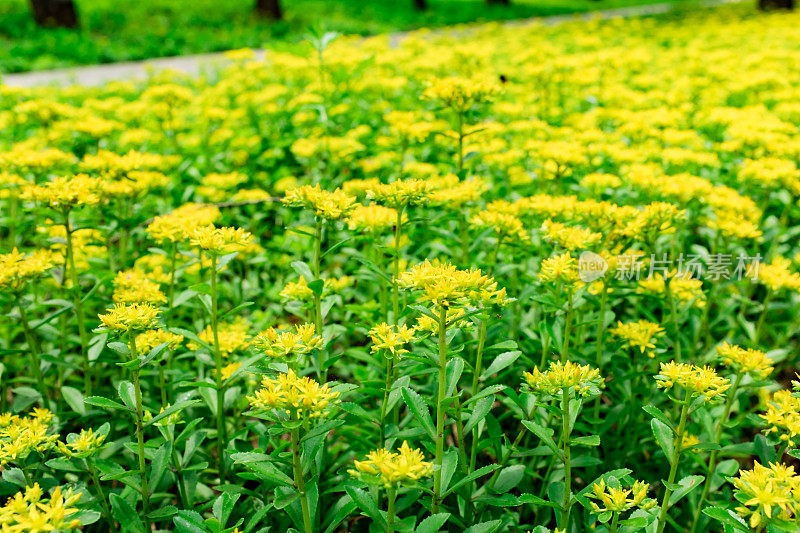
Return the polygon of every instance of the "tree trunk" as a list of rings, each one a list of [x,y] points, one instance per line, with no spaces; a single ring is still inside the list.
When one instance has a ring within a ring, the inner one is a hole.
[[[419,11],[423,11],[427,10],[428,6],[427,5],[427,0],[414,0],[414,7]]]
[[[758,0],[758,8],[763,11],[778,10],[793,10],[795,6],[795,0]]]
[[[74,28],[78,27],[78,19],[75,5],[73,0],[30,0],[34,18],[38,25],[45,27],[61,27]]]
[[[275,20],[282,20],[282,11],[280,3],[280,0],[257,0],[256,5],[256,11],[258,14],[266,16]]]

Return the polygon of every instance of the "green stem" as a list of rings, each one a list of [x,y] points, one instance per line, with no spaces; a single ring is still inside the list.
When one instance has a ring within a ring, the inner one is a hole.
[[[140,370],[138,364],[132,368],[132,379],[134,387],[136,408],[136,432],[138,452],[138,460],[141,477],[141,492],[143,504],[143,517],[147,531],[150,531],[150,523],[149,514],[150,510],[148,477],[147,474],[143,430],[144,432],[143,414],[142,395],[140,383]],[[136,347],[135,338],[136,332],[131,330],[129,333],[129,347],[132,360],[138,360],[139,355]]]
[[[380,418],[380,439],[379,446],[383,447],[385,444],[385,420],[387,412],[387,408],[389,399],[390,389],[392,385],[392,379],[394,363],[394,354],[392,357],[387,359],[385,369],[386,374],[385,379],[383,400],[381,405]]]
[[[672,328],[672,334],[675,356],[675,360],[679,362],[682,360],[681,352],[680,331],[677,318],[677,310],[674,296],[670,286],[671,284],[671,280],[665,280],[665,289],[670,315],[670,320]]]
[[[444,449],[444,433],[445,411],[444,406],[446,383],[447,346],[446,335],[447,324],[446,319],[446,314],[447,308],[442,305],[439,315],[439,332],[438,345],[439,357],[438,384],[436,408],[436,446],[434,468],[434,486],[431,512],[434,514],[438,513],[442,499],[441,493],[442,465]]]
[[[390,486],[392,487],[387,488],[387,510],[386,533],[394,533],[395,529],[394,525],[395,521],[395,512],[396,490],[395,486]]]
[[[690,532],[695,533],[699,520],[703,505],[710,491],[710,488],[717,464],[718,450],[712,450],[710,454],[704,485],[700,498],[694,513],[693,520]],[[724,428],[724,424],[728,421],[733,402],[744,375],[742,372],[738,372],[733,385],[727,396],[725,407],[721,418],[717,422],[713,444],[720,444],[722,433]]]
[[[16,301],[20,315],[20,319],[29,348],[31,360],[31,368],[37,383],[38,388],[43,400],[43,405],[47,403],[48,394],[44,382],[43,375],[41,369],[40,354],[41,350],[38,342],[35,338],[30,328],[25,309],[20,298]]]
[[[487,327],[486,320],[482,318],[479,330],[478,339],[478,344],[472,382],[471,394],[474,398],[479,392],[480,378],[482,367],[482,361],[485,344]],[[478,431],[478,424],[476,424],[472,431],[472,436],[469,466],[470,473],[474,470],[476,462],[478,443],[479,438]]]
[[[112,531],[113,531],[115,526],[113,516],[111,512],[109,503],[103,490],[95,467],[91,459],[87,457],[84,461],[92,482],[96,489],[103,511],[103,513]]]
[[[177,242],[173,242],[170,257],[170,273],[169,277],[168,300],[168,310],[171,310],[173,306],[175,286],[176,272],[176,267],[178,251],[178,247]]]
[[[217,396],[216,417],[217,441],[218,465],[220,484],[224,484],[226,479],[224,451],[226,444],[226,431],[224,413],[224,382],[222,372],[223,366],[222,353],[220,347],[218,332],[218,301],[217,278],[217,256],[210,253],[211,265],[211,298],[212,302],[211,319],[211,323],[214,343],[216,395]]]
[[[676,439],[673,452],[668,479],[659,514],[657,533],[663,533],[666,524],[669,500],[673,492],[670,487],[674,485],[676,475],[680,456],[682,452],[683,438],[692,396],[687,392],[682,407],[678,427],[676,433]]]
[[[82,301],[74,256],[73,230],[72,230],[69,219],[69,211],[64,211],[64,227],[65,225],[67,263],[66,268],[69,272],[72,286],[70,291],[72,295],[73,303],[77,320],[80,339],[83,362],[84,386],[84,396],[90,396],[92,389],[92,381],[90,371],[90,362],[88,352],[88,337],[84,321],[84,317]]]
[[[597,323],[596,338],[596,367],[600,370],[600,374],[603,375],[602,367],[605,337],[605,318],[608,301],[608,286],[607,281],[603,281],[603,286],[600,305],[600,315]],[[594,401],[593,418],[595,421],[599,421],[599,414],[601,399],[602,395],[598,394]]]
[[[765,297],[762,304],[762,311],[757,323],[755,330],[753,343],[754,347],[757,347],[762,335],[765,322],[768,311],[768,307],[774,295],[774,291],[768,289]]]
[[[323,219],[317,216],[315,224],[314,251],[313,260],[313,274],[316,281],[320,279],[321,269],[321,248],[323,224]],[[318,335],[322,335],[321,290],[314,292],[313,298],[315,331]],[[317,349],[317,374],[320,382],[325,381],[324,358],[324,354],[322,349]]]
[[[294,482],[299,494],[301,506],[304,529],[305,533],[312,533],[312,524],[303,473],[300,451],[299,428],[296,427],[291,430],[291,437],[293,461],[293,468]]]
[[[609,531],[609,533],[615,533],[617,532],[619,517],[619,513],[617,512],[613,512],[612,515],[612,519]]]
[[[563,531],[568,531],[569,518],[571,506],[571,458],[570,435],[571,431],[570,418],[570,409],[569,388],[566,387],[562,389],[562,426],[564,461],[564,499],[562,505],[562,517],[560,529]]]
[[[562,363],[568,360],[569,353],[570,339],[573,317],[573,297],[571,293],[568,293],[568,305],[565,319],[564,334],[563,345],[561,353],[561,361]]]
[[[402,218],[403,208],[398,208],[395,226],[394,239],[393,278],[392,282],[393,286],[392,302],[393,306],[393,320],[394,324],[399,324],[399,292],[400,248],[400,239],[402,227]]]

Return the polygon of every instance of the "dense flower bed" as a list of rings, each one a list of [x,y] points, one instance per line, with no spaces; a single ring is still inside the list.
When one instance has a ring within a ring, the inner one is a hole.
[[[448,34],[418,33],[394,44],[388,38],[319,40],[311,51],[275,52],[257,60],[246,50],[231,54],[231,64],[198,80],[163,74],[145,83],[113,83],[101,88],[0,89],[0,158],[2,334],[0,456],[3,531],[88,530],[211,532],[304,531],[699,531],[796,531],[800,506],[800,477],[794,470],[799,404],[792,382],[798,351],[800,143],[800,16],[754,14],[742,7],[727,7],[669,19],[654,18],[507,28],[483,26]]]

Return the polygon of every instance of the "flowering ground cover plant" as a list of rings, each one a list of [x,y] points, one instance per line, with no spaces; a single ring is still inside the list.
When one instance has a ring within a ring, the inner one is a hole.
[[[800,125],[797,15],[757,15],[740,6],[703,11],[680,19],[653,18],[509,28],[488,25],[457,36],[414,34],[401,42],[323,38],[310,49],[270,54],[262,61],[241,50],[226,69],[198,80],[164,74],[140,84],[120,82],[97,88],[0,89],[0,202],[2,206],[0,420],[0,524],[4,531],[255,532],[267,531],[532,532],[797,531],[800,521],[798,352]]]

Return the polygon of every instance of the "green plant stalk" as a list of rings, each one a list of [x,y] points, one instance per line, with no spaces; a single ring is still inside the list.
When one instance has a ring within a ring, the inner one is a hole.
[[[170,269],[168,291],[168,311],[173,308],[176,274],[176,267],[178,251],[178,247],[177,242],[173,242],[170,257]]]
[[[82,301],[74,256],[73,230],[72,230],[69,219],[69,210],[63,211],[66,240],[67,268],[72,285],[71,289],[72,299],[78,325],[83,363],[84,385],[84,395],[87,396],[91,395],[92,387],[92,377],[90,371],[90,362],[88,352],[88,337],[85,324]]]
[[[608,301],[608,286],[606,281],[604,281],[600,304],[599,319],[597,323],[596,338],[596,366],[600,371],[603,376],[602,365],[603,356],[605,345],[605,317]],[[593,411],[593,420],[598,421],[602,394],[598,394],[595,399]]]
[[[113,516],[111,512],[109,503],[103,490],[95,467],[91,459],[87,457],[84,462],[93,484],[96,488],[103,511],[104,516],[112,531],[114,530],[115,526]]]
[[[718,450],[712,450],[710,454],[706,476],[702,493],[696,507],[690,532],[695,533],[699,520],[703,505],[709,493],[711,484],[717,464]],[[736,375],[733,385],[728,394],[722,417],[718,421],[715,429],[714,444],[719,444],[725,424],[728,420],[735,397],[744,375],[740,370]]]
[[[395,529],[394,525],[395,521],[395,504],[397,493],[396,487],[392,486],[387,489],[387,512],[386,529],[386,533],[394,533]]]
[[[45,387],[43,375],[41,371],[40,353],[41,349],[38,342],[35,338],[31,329],[27,318],[27,314],[22,303],[21,298],[18,298],[17,305],[20,315],[20,319],[29,348],[32,369],[38,388],[43,400],[43,404],[47,402],[48,395]]]
[[[296,427],[291,430],[291,438],[293,462],[293,470],[294,482],[299,494],[304,528],[304,533],[312,533],[312,524],[303,473],[302,465],[300,455],[300,449],[299,428]]]
[[[463,168],[464,159],[463,148],[464,140],[465,136],[463,131],[464,127],[464,111],[460,109],[456,111],[457,117],[458,148],[457,170],[460,172]]]
[[[397,216],[395,224],[394,239],[393,275],[392,283],[393,287],[392,299],[393,309],[393,322],[395,325],[399,325],[399,287],[400,253],[400,238],[402,227],[402,220],[403,208],[401,207],[397,209]]]
[[[438,513],[442,499],[441,492],[442,471],[441,470],[443,460],[444,446],[444,433],[445,411],[444,406],[446,382],[447,346],[446,335],[447,323],[446,314],[447,308],[442,305],[439,315],[439,336],[438,340],[439,362],[437,398],[436,407],[436,442],[434,468],[434,485],[431,511],[432,515]]]
[[[223,484],[226,479],[224,451],[226,443],[226,431],[224,413],[224,382],[222,373],[223,363],[218,334],[218,301],[217,278],[217,256],[210,253],[211,263],[211,298],[212,302],[211,319],[212,332],[213,332],[215,364],[215,380],[217,401],[216,418],[217,440],[218,464],[220,483]]]
[[[673,492],[670,487],[674,484],[680,456],[682,452],[682,445],[689,409],[691,402],[691,394],[687,392],[682,407],[678,427],[676,433],[676,443],[673,452],[673,457],[671,462],[669,474],[659,514],[657,533],[663,533],[666,524],[669,500]]]
[[[672,336],[674,344],[675,360],[679,362],[682,360],[681,350],[680,331],[677,319],[677,310],[674,296],[670,286],[671,285],[670,281],[665,281],[665,288],[667,303],[670,315],[670,321],[672,328]]]
[[[757,347],[763,333],[763,329],[768,311],[768,305],[772,300],[774,295],[774,291],[768,289],[762,304],[762,311],[757,323],[754,334],[754,338],[753,343],[754,347]]]
[[[479,392],[481,369],[482,371],[482,361],[485,344],[487,327],[485,319],[481,318],[481,323],[479,329],[478,340],[478,344],[472,382],[471,395],[476,396]],[[471,433],[471,446],[468,473],[473,472],[476,464],[477,452],[479,438],[478,431],[478,424],[476,424]]]
[[[570,420],[569,389],[566,387],[562,389],[562,426],[564,461],[564,499],[562,505],[562,516],[560,529],[567,532],[571,507],[571,458],[570,435],[571,431]]]
[[[609,533],[615,533],[617,532],[619,517],[619,513],[617,512],[613,512],[612,515],[612,519],[609,531]]]
[[[150,523],[149,514],[150,510],[148,477],[147,474],[143,430],[144,432],[143,414],[142,395],[140,383],[140,370],[138,364],[132,368],[132,379],[134,387],[136,408],[136,430],[139,468],[141,475],[141,491],[143,506],[143,517],[147,531],[150,531]],[[138,360],[139,356],[135,341],[135,331],[131,330],[129,333],[129,347],[132,360]]]
[[[573,295],[568,292],[568,305],[565,320],[563,345],[560,358],[562,363],[568,361],[569,353],[571,331],[574,312],[573,305]]]
[[[321,249],[323,222],[320,217],[316,217],[315,227],[313,265],[313,273],[315,281],[320,279],[321,269]],[[322,335],[321,293],[314,292],[313,298],[314,312],[314,321],[316,333]],[[320,382],[324,381],[325,372],[323,368],[324,362],[324,355],[322,349],[317,349],[317,372]]]
[[[392,378],[394,363],[394,354],[392,357],[387,359],[385,369],[386,377],[385,375],[384,394],[380,414],[380,439],[379,446],[383,447],[385,444],[385,420],[387,412],[390,390],[392,383]]]
[[[172,459],[174,464],[180,501],[185,509],[189,509],[193,505],[189,498],[189,494],[182,468],[182,463],[179,455],[175,449],[175,444],[174,427],[169,427],[169,434],[172,450]]]

